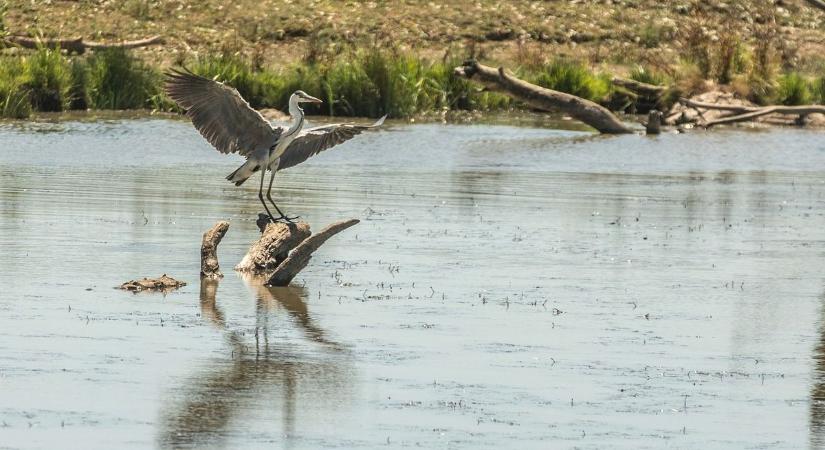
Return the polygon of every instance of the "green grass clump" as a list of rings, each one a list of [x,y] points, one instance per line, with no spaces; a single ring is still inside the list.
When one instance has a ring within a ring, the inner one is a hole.
[[[630,79],[644,83],[660,86],[664,86],[669,84],[669,80],[667,76],[654,70],[640,66],[636,66],[631,71],[629,75]]]
[[[73,84],[71,65],[67,58],[57,49],[44,48],[39,49],[32,55],[25,60],[25,82],[33,109],[48,112],[65,110],[69,107],[71,99],[70,92]]]
[[[272,106],[285,109],[289,96],[296,90],[301,89],[324,100],[322,105],[307,104],[303,106],[307,114],[326,114],[334,116],[362,116],[375,117],[386,114],[392,117],[410,117],[423,112],[448,109],[491,109],[509,105],[509,98],[500,94],[482,93],[468,81],[453,76],[452,71],[457,62],[449,61],[432,63],[426,60],[389,49],[370,49],[340,54],[324,62],[298,64],[271,77],[279,96]]]
[[[20,58],[10,57],[0,57],[0,116],[7,118],[12,118],[19,119],[26,118],[31,114],[32,110],[28,89],[25,78],[25,67],[24,60]]]
[[[656,48],[667,38],[668,30],[664,27],[657,25],[652,21],[650,21],[641,28],[639,36],[639,43],[643,45],[646,48]]]
[[[252,64],[239,56],[228,54],[222,54],[215,56],[209,56],[197,59],[191,68],[194,73],[223,82],[233,87],[255,108],[272,107],[279,103],[280,98],[282,97],[283,81],[273,73],[259,68],[254,68]]]
[[[611,84],[608,77],[596,75],[583,65],[579,63],[565,60],[555,60],[543,67],[534,80],[536,84],[546,88],[574,95],[598,102],[606,98],[611,93]]]
[[[811,87],[812,101],[818,104],[825,104],[825,75],[815,80],[811,83]]]
[[[152,106],[151,99],[161,93],[161,77],[159,71],[146,65],[124,49],[108,49],[95,52],[87,61],[87,84],[86,91],[89,101],[89,106],[96,109],[132,109],[147,108]]]
[[[69,92],[70,103],[69,104],[69,109],[74,110],[84,110],[89,108],[89,100],[87,91],[88,79],[88,72],[85,60],[79,58],[75,58],[71,60],[70,70],[72,83]]]
[[[811,103],[812,96],[811,91],[811,87],[806,79],[798,73],[792,72],[778,78],[778,85],[776,93],[776,102],[785,105],[802,105]]]
[[[321,77],[320,81],[322,88],[318,94],[325,103],[318,108],[331,115],[356,116],[369,116],[374,117],[384,110],[382,103],[382,94],[367,72],[364,64],[359,60],[348,60],[344,59],[332,64]]]

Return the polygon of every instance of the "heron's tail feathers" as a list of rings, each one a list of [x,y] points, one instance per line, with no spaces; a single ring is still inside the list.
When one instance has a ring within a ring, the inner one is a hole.
[[[236,186],[240,186],[252,176],[256,172],[260,170],[260,166],[257,162],[252,160],[248,160],[248,161],[237,169],[227,176],[227,180],[233,182]]]

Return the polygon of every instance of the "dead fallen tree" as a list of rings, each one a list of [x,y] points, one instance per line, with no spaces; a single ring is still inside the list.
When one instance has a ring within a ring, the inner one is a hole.
[[[665,100],[671,88],[618,77],[614,77],[611,82],[617,89],[611,97],[610,104],[606,105],[612,110],[623,110],[638,114],[645,114],[655,110],[660,110],[665,104]]]
[[[154,36],[143,39],[131,41],[124,41],[116,43],[107,43],[84,41],[82,37],[71,39],[37,38],[33,38],[21,36],[8,36],[3,39],[7,44],[15,45],[26,48],[35,49],[42,47],[62,49],[72,53],[82,54],[89,50],[97,50],[117,48],[124,49],[129,49],[161,44],[164,42],[162,36]]]
[[[688,99],[680,99],[680,103],[686,106],[700,110],[712,110],[729,112],[732,114],[724,115],[711,119],[707,119],[703,118],[698,121],[698,125],[708,128],[718,125],[736,123],[755,120],[755,119],[773,114],[788,115],[792,115],[797,116],[794,122],[801,125],[805,124],[806,116],[813,114],[825,114],[825,105],[813,105],[791,106],[778,105],[762,106],[724,105],[709,103]]]
[[[617,77],[613,77],[612,82],[613,84],[638,94],[650,97],[654,97],[657,98],[663,95],[668,89],[667,87],[655,85],[634,80]]]
[[[331,237],[360,222],[356,219],[348,219],[331,224],[318,233],[313,235],[308,224],[304,222],[292,223],[277,222],[268,224],[259,239],[253,243],[241,262],[234,269],[239,271],[259,275],[266,275],[268,279],[267,286],[287,286],[308,263],[313,252]]]
[[[287,286],[308,263],[313,253],[331,237],[359,223],[359,219],[348,219],[331,224],[313,236],[306,222],[290,223],[279,222],[266,224],[260,238],[253,243],[240,263],[236,266],[235,270],[268,279],[267,286]],[[201,246],[201,300],[211,293],[214,299],[214,292],[217,288],[217,281],[223,276],[220,270],[217,254],[217,248],[230,226],[228,221],[219,221],[203,234]],[[146,278],[125,282],[118,288],[135,292],[142,291],[157,291],[168,292],[187,284],[164,274],[158,278]]]
[[[605,134],[613,134],[634,133],[635,131],[624,124],[612,113],[606,108],[591,101],[569,94],[544,88],[519,79],[509,73],[502,67],[498,69],[480,64],[471,59],[453,71],[457,75],[477,82],[489,89],[504,92],[534,108],[545,111],[560,111],[588,125]]]

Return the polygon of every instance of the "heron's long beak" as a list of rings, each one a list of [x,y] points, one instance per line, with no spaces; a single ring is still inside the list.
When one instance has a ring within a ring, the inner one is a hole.
[[[317,104],[323,103],[323,101],[317,98],[311,96],[307,96],[307,100],[312,103],[319,103]]]

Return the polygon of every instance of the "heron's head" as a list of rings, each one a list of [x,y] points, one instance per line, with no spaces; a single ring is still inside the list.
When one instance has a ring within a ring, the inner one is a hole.
[[[324,103],[319,99],[309,95],[301,90],[299,90],[294,92],[293,96],[296,97],[297,103]]]

